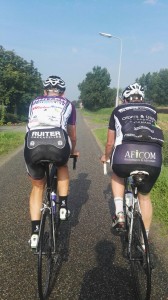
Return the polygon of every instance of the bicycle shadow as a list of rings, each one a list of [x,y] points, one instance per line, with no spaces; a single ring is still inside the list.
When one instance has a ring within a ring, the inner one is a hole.
[[[62,221],[59,228],[59,233],[57,243],[58,247],[58,251],[57,256],[54,262],[53,263],[52,275],[50,279],[50,290],[49,294],[51,294],[52,290],[53,290],[63,263],[64,262],[68,261],[69,253],[69,244],[71,232],[72,227],[75,227],[79,222],[78,220],[81,209],[84,204],[88,201],[89,197],[88,192],[91,182],[91,180],[87,179],[88,174],[86,173],[79,173],[77,179],[71,179],[70,184],[70,191],[68,199],[68,208],[70,209],[71,215],[69,220],[67,221]]]
[[[87,179],[88,175],[87,173],[80,173],[79,175],[78,173],[78,178],[74,180],[71,180],[70,185],[70,192],[68,200],[68,205],[70,209],[71,213],[71,218],[70,223],[71,221],[71,226],[74,227],[79,223],[78,218],[83,205],[88,201],[89,197],[88,191],[90,187],[91,183],[91,180]]]
[[[93,268],[94,269],[88,271],[84,276],[78,300],[95,300],[99,299],[104,300],[108,300],[112,299],[119,300],[123,299],[128,300],[134,300],[135,296],[131,284],[131,279],[129,270],[114,264],[116,250],[114,245],[111,241],[103,240],[98,242],[95,248],[96,253],[97,267]]]
[[[78,220],[81,209],[84,204],[88,201],[89,197],[88,192],[91,182],[92,181],[87,179],[88,174],[84,173],[80,173],[77,179],[71,180],[70,185],[70,193],[68,199],[68,208],[70,209],[71,215],[69,220],[67,221],[61,222],[60,231],[60,244],[61,254],[64,261],[68,261],[69,251],[69,243],[71,231],[72,227],[75,227],[79,222]]]
[[[107,188],[103,190],[104,197],[105,199],[108,203],[109,208],[110,212],[110,214],[112,217],[115,213],[115,206],[113,197],[111,187],[111,183],[107,183],[109,184],[105,187]]]

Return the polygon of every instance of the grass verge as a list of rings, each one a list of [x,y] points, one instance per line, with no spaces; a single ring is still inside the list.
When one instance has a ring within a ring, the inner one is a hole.
[[[168,167],[163,166],[160,175],[151,192],[151,196],[153,205],[153,209],[154,217],[156,220],[160,222],[162,231],[163,232],[167,233],[168,229],[168,179],[167,181],[168,175]]]
[[[3,155],[8,153],[14,150],[18,147],[24,143],[25,132],[0,132],[0,155]]]

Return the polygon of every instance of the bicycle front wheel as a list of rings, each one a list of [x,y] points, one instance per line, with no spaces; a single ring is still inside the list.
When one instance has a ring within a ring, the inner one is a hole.
[[[49,293],[50,282],[52,263],[52,256],[53,240],[51,216],[49,209],[46,209],[42,215],[40,231],[39,239],[38,256],[38,286],[39,296],[41,300],[46,300]]]
[[[149,247],[145,229],[141,216],[137,211],[134,216],[133,224],[132,237],[130,263],[131,261],[131,267],[133,278],[135,284],[134,284],[136,295],[138,300],[148,300],[150,299],[151,291],[151,271],[150,262]]]

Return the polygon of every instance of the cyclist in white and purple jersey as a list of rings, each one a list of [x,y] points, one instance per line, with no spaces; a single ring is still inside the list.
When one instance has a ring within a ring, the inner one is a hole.
[[[38,163],[41,160],[50,160],[56,162],[58,169],[58,190],[61,206],[66,208],[66,219],[70,213],[67,207],[67,202],[69,186],[69,176],[67,164],[70,154],[80,155],[75,149],[76,143],[76,110],[73,104],[68,99],[63,96],[66,88],[65,83],[59,76],[51,76],[43,83],[44,89],[44,95],[32,101],[29,108],[29,115],[27,127],[27,133],[25,139],[24,158],[25,156],[26,167],[32,183],[32,190],[30,196],[30,214],[32,226],[32,235],[30,240],[31,248],[36,248],[38,241],[38,237],[41,213],[42,197],[46,181],[45,178],[45,169],[43,165]]]
[[[50,97],[48,94],[37,98],[31,102],[29,110],[29,121],[27,126],[28,130],[39,129],[49,128],[60,127],[67,131],[67,124],[71,125],[75,125],[76,121],[76,112],[73,104],[66,98],[62,96],[51,95],[51,93],[50,92]]]
[[[130,173],[135,170],[146,171],[150,174],[149,175],[146,181],[138,187],[138,196],[140,203],[141,211],[147,235],[151,224],[152,216],[152,205],[150,197],[150,192],[160,173],[162,161],[162,154],[163,134],[161,130],[157,125],[157,113],[154,107],[144,102],[144,89],[137,83],[128,86],[123,92],[123,96],[124,104],[116,107],[113,111],[110,118],[105,150],[105,154],[102,156],[101,161],[104,162],[110,159],[113,172],[112,177],[112,189],[116,211],[112,223],[113,228],[123,228],[125,220],[123,210],[124,182],[124,178],[129,177]]]

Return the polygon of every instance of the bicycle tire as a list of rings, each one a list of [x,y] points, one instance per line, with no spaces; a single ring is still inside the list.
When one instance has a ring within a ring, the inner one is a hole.
[[[122,247],[122,253],[124,258],[128,258],[128,236],[129,228],[127,212],[126,205],[125,197],[124,196],[123,207],[124,214],[125,220],[125,226],[123,232],[123,234],[120,234],[120,236]]]
[[[148,241],[143,221],[141,215],[137,212],[136,211],[134,215],[133,226],[132,234],[131,251],[131,257],[130,257],[132,276],[133,274],[134,285],[136,296],[137,296],[137,300],[150,300],[151,290],[151,272],[150,257]],[[144,242],[145,251],[142,246],[142,239]]]
[[[57,195],[56,205],[56,212],[54,216],[52,213],[52,219],[54,223],[55,235],[55,239],[57,239],[59,224],[60,226],[60,216],[59,218],[60,205],[59,200]],[[51,168],[50,175],[50,181],[51,191],[53,191],[57,194],[57,169],[56,165],[53,164]]]
[[[45,209],[42,215],[41,222],[39,239],[38,254],[38,288],[40,300],[45,300],[49,294],[50,280],[52,265],[52,260],[53,240],[51,218],[50,209]]]
[[[128,246],[128,238],[130,225],[131,219],[130,221],[129,211],[130,210],[128,206],[127,207],[126,198],[126,194],[128,191],[132,194],[131,188],[130,186],[130,182],[129,178],[125,178],[124,183],[125,181],[125,191],[124,198],[123,207],[125,219],[125,238],[126,246]],[[127,254],[128,256],[128,253]]]
[[[51,167],[50,174],[50,182],[51,190],[55,192],[56,194],[57,190],[57,168],[55,164],[54,163]]]

